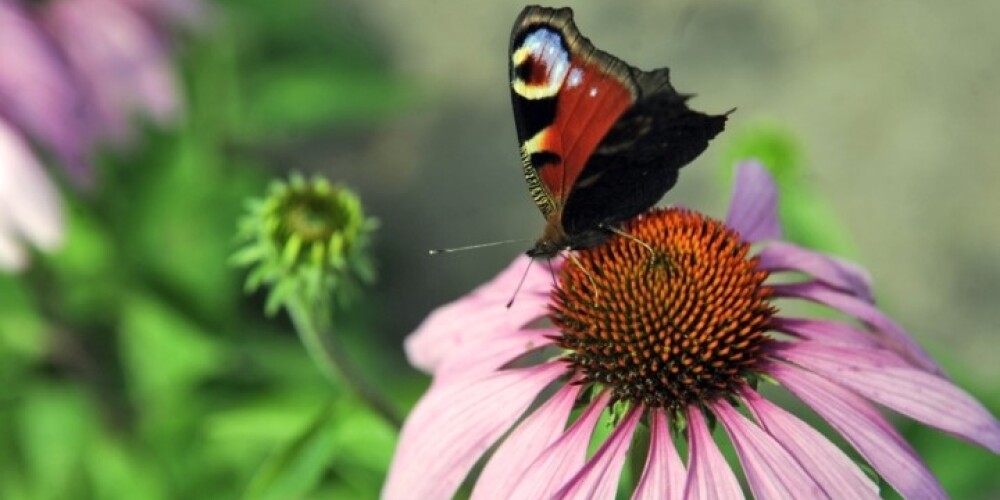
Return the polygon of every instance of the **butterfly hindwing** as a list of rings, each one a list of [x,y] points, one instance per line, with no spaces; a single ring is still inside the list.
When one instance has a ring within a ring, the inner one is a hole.
[[[630,219],[653,205],[676,183],[680,169],[703,152],[712,138],[722,131],[726,120],[726,115],[707,115],[689,109],[686,104],[688,97],[678,93],[670,86],[667,68],[649,72],[632,68],[641,93],[635,104],[624,113],[607,133],[587,162],[565,202],[561,222],[569,235]]]

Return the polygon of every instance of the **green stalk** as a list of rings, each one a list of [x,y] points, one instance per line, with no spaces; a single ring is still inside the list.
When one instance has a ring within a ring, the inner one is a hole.
[[[302,299],[297,298],[288,300],[286,307],[301,341],[314,363],[332,384],[344,384],[372,409],[398,430],[402,425],[402,419],[388,399],[364,379],[352,362],[334,342],[335,337],[332,333],[332,329],[325,320],[329,315],[322,313],[330,309],[321,305],[309,308]]]

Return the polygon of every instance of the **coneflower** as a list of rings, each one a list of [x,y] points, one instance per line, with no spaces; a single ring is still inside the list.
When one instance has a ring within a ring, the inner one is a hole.
[[[950,382],[931,358],[892,320],[874,305],[868,275],[857,266],[780,240],[774,183],[760,164],[749,162],[739,166],[729,214],[725,222],[682,208],[655,209],[633,220],[603,246],[575,252],[573,259],[555,263],[556,284],[542,265],[534,268],[511,310],[504,307],[526,263],[522,257],[496,279],[467,296],[438,310],[407,340],[410,362],[435,374],[433,383],[406,421],[382,496],[387,499],[452,497],[478,461],[487,460],[473,487],[472,498],[615,498],[622,468],[640,425],[650,428],[643,471],[633,489],[633,498],[741,498],[745,495],[733,466],[726,461],[711,435],[720,426],[732,442],[750,490],[755,498],[879,498],[879,486],[847,454],[810,425],[769,400],[762,389],[777,386],[790,392],[831,425],[886,482],[906,498],[946,498],[936,479],[873,403],[1000,453],[1000,423],[973,398]],[[795,317],[782,313],[784,300],[806,300],[841,311],[853,321]],[[592,455],[587,451],[600,416],[610,411],[615,427]],[[686,440],[687,460],[682,460],[674,443]]]

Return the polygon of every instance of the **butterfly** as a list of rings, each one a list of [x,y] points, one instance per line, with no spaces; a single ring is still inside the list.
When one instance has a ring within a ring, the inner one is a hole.
[[[572,9],[527,6],[516,19],[511,33],[509,68],[512,102],[524,173],[531,196],[547,221],[542,236],[526,254],[533,257],[551,257],[565,249],[580,249],[599,245],[616,230],[616,226],[653,206],[677,181],[679,169],[701,154],[724,127],[727,115],[708,115],[689,109],[685,103],[692,96],[678,93],[670,84],[668,68],[643,71],[597,48],[574,26]]]

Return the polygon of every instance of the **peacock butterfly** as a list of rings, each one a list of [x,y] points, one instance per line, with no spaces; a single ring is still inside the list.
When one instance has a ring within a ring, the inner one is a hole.
[[[596,246],[609,237],[616,225],[652,207],[675,183],[680,169],[704,151],[710,140],[723,130],[727,115],[708,115],[689,109],[685,103],[691,96],[678,93],[670,84],[668,68],[642,71],[593,46],[575,27],[571,8],[526,7],[514,23],[510,41],[510,66],[511,95],[524,172],[531,196],[547,221],[543,235],[527,253],[531,257],[552,257],[561,250]]]

